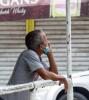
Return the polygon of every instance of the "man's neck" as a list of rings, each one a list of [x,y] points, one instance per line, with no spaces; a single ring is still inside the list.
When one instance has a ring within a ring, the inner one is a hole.
[[[35,50],[35,51],[38,55],[40,58],[42,54],[40,50],[38,49]]]

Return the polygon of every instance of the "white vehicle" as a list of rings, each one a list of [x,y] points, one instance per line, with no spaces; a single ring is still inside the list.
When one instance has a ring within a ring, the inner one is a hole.
[[[67,100],[67,96],[66,98],[67,94],[64,92],[64,88],[63,85],[60,86],[56,84],[57,85],[49,86],[45,86],[47,85],[34,89],[35,90],[31,93],[30,98],[31,96],[30,100]],[[74,100],[89,100],[89,71],[85,71],[85,72],[78,73],[75,75],[74,73],[73,77],[73,81],[74,93]]]

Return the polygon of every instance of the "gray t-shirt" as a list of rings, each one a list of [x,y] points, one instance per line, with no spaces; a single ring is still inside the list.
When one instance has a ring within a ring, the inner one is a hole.
[[[19,84],[31,82],[38,79],[37,76],[38,78],[37,72],[36,74],[36,70],[40,68],[44,68],[48,70],[49,69],[47,65],[40,59],[42,58],[39,58],[38,54],[32,50],[26,50],[22,52],[18,59],[13,72],[9,82],[8,84]]]
[[[9,85],[13,85],[18,84],[26,83],[34,81],[38,79],[38,74],[37,76],[36,70],[40,68],[44,68],[48,70],[49,69],[47,65],[41,60],[37,54],[37,53],[32,50],[26,50],[22,52],[18,59],[14,68],[14,70],[10,79],[8,83]],[[13,93],[8,95],[4,95],[1,97],[5,100],[29,100],[29,92],[28,90],[26,91],[15,93]]]

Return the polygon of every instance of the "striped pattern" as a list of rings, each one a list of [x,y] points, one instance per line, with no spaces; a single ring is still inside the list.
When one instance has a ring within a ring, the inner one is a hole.
[[[54,54],[57,64],[59,72],[60,73],[64,73],[64,74],[66,73],[67,63],[67,57],[66,40],[66,19],[64,18],[54,18],[52,19],[36,20],[36,29],[42,29],[46,32],[49,39],[52,45],[53,51],[54,49]],[[89,69],[89,18],[72,18],[72,56],[73,68],[73,72],[75,72],[87,70]],[[48,61],[46,57],[44,55],[44,61]]]
[[[14,22],[0,22],[0,85],[3,85],[7,83],[9,78],[10,78],[12,72],[17,59],[20,53],[21,52],[25,49],[24,40],[26,34],[25,29],[25,21],[18,21]],[[43,29],[46,33],[52,45],[53,50],[54,54],[58,67],[59,72],[65,74],[66,72],[66,68],[67,62],[66,64],[67,59],[66,40],[66,23],[65,18],[51,18],[47,19],[36,19],[35,21],[36,29]],[[89,18],[84,18],[84,17],[82,18],[73,18],[72,21],[72,54],[73,60],[72,58],[73,64],[73,72],[77,72],[87,70],[89,69]],[[48,63],[48,59],[45,57],[47,56],[43,56],[45,61]]]
[[[20,53],[23,49],[25,49],[24,41],[25,33],[25,22],[0,22],[0,83],[1,85],[6,84],[11,75],[12,72],[16,61]]]

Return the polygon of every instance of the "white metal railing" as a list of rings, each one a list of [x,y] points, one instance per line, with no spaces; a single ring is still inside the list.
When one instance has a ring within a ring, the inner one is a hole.
[[[16,85],[9,85],[2,87],[0,87],[0,95],[2,95],[14,93],[27,90],[31,90],[35,88],[39,88],[49,86],[50,86],[60,83],[56,81],[47,80],[43,80],[41,81],[37,81],[24,84]]]

